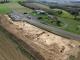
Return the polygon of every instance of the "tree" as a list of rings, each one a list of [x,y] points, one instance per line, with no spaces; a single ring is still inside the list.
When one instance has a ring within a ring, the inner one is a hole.
[[[77,19],[77,16],[80,14],[77,12],[73,12],[70,14],[74,15],[74,19]]]
[[[57,26],[61,26],[61,21],[57,20],[59,21],[56,21]]]
[[[77,7],[67,6],[69,7],[64,6],[60,6],[56,5],[57,6],[50,6],[51,10],[52,9],[56,8],[64,10],[68,12],[75,17],[73,18],[76,19],[77,19],[77,17],[79,14],[80,9],[76,8]],[[60,14],[62,14],[62,12],[60,11],[57,12]],[[50,11],[50,13],[51,13],[51,12]]]
[[[62,11],[62,10],[59,10],[57,11],[60,16],[63,12]]]
[[[72,15],[74,16],[74,19],[77,19],[77,17],[79,14],[79,9],[78,8],[74,8],[70,7],[67,11]]]
[[[43,18],[42,17],[38,17],[39,20]]]
[[[59,19],[58,21],[58,17],[54,16],[54,21],[55,21],[57,26],[61,26],[61,22],[62,23]]]
[[[8,3],[10,1],[8,0],[0,0],[0,3]]]
[[[51,15],[56,15],[56,12],[53,10],[48,10],[47,13]]]

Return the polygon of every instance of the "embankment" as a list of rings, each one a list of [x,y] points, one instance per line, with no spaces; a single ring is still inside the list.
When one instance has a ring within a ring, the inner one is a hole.
[[[27,44],[22,40],[11,33],[7,30],[0,24],[0,30],[2,30],[8,37],[12,39],[12,41],[18,44],[19,46],[19,48],[23,54],[28,55],[30,58],[30,60],[46,60],[41,56],[42,55],[38,52],[32,47],[28,44]]]

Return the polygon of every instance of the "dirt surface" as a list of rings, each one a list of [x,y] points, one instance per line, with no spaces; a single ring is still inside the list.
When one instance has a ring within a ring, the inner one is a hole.
[[[3,16],[0,17],[1,20],[0,21],[2,26],[7,30],[16,36],[21,39],[27,44],[29,44],[33,49],[34,47],[35,51],[39,52],[41,56],[42,55],[44,58],[44,60],[70,60],[67,58],[71,55],[75,56],[75,58],[80,51],[80,41],[78,41],[67,39],[57,35],[51,33],[39,28],[32,25],[26,22],[18,21],[19,22],[13,21],[6,15]],[[32,54],[35,55],[37,54]],[[40,58],[39,60],[41,60]]]
[[[20,46],[15,43],[11,41],[14,40],[10,38],[5,34],[5,30],[4,33],[0,27],[0,60],[31,60],[29,58],[22,53],[18,47]]]
[[[8,39],[7,40],[5,36],[1,34],[1,31],[0,34],[0,60],[31,60],[27,58],[28,57],[21,53],[21,52],[18,48],[18,46]]]

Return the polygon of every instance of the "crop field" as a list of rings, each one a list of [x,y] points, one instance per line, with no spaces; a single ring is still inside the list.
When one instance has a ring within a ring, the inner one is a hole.
[[[0,60],[32,60],[34,59],[30,57],[32,56],[28,53],[26,52],[24,52],[28,54],[26,56],[23,52],[24,49],[18,44],[14,41],[12,41],[16,38],[11,38],[11,35],[10,37],[4,29],[1,28],[3,27],[0,27]]]

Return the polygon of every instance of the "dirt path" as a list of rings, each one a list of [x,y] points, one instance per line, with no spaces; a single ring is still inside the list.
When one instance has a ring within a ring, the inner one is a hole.
[[[0,27],[0,29],[0,60],[29,60],[31,59],[27,58],[28,57],[23,54],[22,53],[18,47],[19,46],[11,41],[13,39],[10,39],[3,31],[2,32]]]

